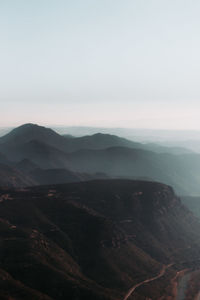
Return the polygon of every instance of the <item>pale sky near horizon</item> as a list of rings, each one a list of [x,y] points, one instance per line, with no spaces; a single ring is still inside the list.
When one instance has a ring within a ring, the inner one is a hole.
[[[59,0],[0,0],[0,126],[10,126],[30,122],[47,125],[83,125],[87,126],[182,129],[200,129],[200,12],[200,1],[194,0],[123,0]]]

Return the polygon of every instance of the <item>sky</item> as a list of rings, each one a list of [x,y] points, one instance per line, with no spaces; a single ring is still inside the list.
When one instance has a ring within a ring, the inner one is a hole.
[[[71,0],[0,0],[0,126],[14,126],[29,122],[45,125],[63,125],[142,128],[169,129],[200,129],[200,1],[196,0]]]

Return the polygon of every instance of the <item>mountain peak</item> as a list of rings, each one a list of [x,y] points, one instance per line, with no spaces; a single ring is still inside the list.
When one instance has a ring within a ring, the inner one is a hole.
[[[11,132],[17,132],[29,130],[42,130],[49,129],[43,126],[37,125],[39,124],[30,123],[26,123],[24,124],[19,126],[12,130]]]
[[[14,129],[10,132],[1,138],[1,143],[12,143],[16,145],[22,143],[26,143],[35,140],[44,142],[44,141],[48,144],[54,144],[55,141],[62,139],[62,137],[54,131],[52,129],[44,127],[36,124],[28,123],[20,126]]]
[[[39,131],[37,132],[41,131],[50,130],[52,129],[49,129],[43,126],[41,126],[37,124],[30,123],[26,123],[26,124],[21,125],[17,127],[12,130],[7,134],[3,137],[3,138],[11,136],[14,136],[24,134],[34,131]]]
[[[21,125],[17,128],[20,128],[25,127],[23,128],[28,127],[43,127],[38,125],[39,124],[31,123],[26,123]]]

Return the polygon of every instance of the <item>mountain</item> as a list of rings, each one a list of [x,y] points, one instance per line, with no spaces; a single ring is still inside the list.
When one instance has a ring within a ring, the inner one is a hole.
[[[37,183],[32,177],[28,176],[24,176],[24,174],[16,169],[16,168],[3,164],[0,163],[0,187],[21,187],[32,186],[36,184]]]
[[[52,129],[41,126],[34,124],[29,123],[18,127],[12,130],[12,131],[0,138],[0,144],[10,145],[14,145],[15,147],[19,145],[25,144],[33,140],[36,140],[40,142],[44,142],[45,140],[45,143],[52,146],[56,145],[60,145],[61,148],[62,146],[63,140],[62,136],[61,136],[54,131]]]
[[[159,144],[153,143],[144,143],[144,149],[158,153],[168,153],[178,155],[182,154],[186,154],[195,153],[190,149],[186,148],[188,147],[183,148],[185,147],[171,146],[172,147],[167,146],[164,146]]]
[[[123,300],[130,288],[136,284],[154,276],[162,275],[157,282],[142,286],[134,292],[134,299],[143,300],[149,297],[154,300],[169,295],[172,279],[176,277],[177,271],[199,264],[200,236],[200,224],[194,216],[183,206],[170,187],[159,183],[122,180],[105,180],[29,188],[25,190],[0,190],[0,231],[1,253],[0,276],[1,282],[0,299],[36,299],[117,300]]]
[[[20,161],[15,164],[14,164],[16,169],[19,170],[24,173],[27,174],[34,170],[39,168],[37,164],[34,163],[30,160],[26,158],[21,160]]]
[[[188,148],[176,147],[165,147],[158,144],[152,143],[140,143],[136,142],[114,135],[108,134],[96,133],[96,134],[88,136],[79,137],[75,137],[67,135],[64,135],[64,136],[68,142],[67,148],[68,152],[72,152],[77,151],[81,149],[91,149],[96,150],[114,147],[123,147],[153,151],[157,153],[164,153],[179,154],[192,153],[192,151],[187,149]]]
[[[199,183],[200,177],[200,154],[190,153],[176,155],[169,153],[164,153],[167,149],[154,145],[145,145],[133,142],[116,136],[104,134],[96,134],[92,136],[87,136],[79,138],[65,137],[61,136],[50,129],[32,124],[26,124],[15,129],[0,139],[0,161],[5,165],[12,167],[29,176],[33,176],[32,180],[41,183],[53,183],[53,177],[56,183],[64,183],[66,178],[70,178],[70,183],[72,178],[82,178],[88,179],[100,178],[95,173],[103,173],[103,179],[106,176],[110,178],[125,178],[138,179],[145,178],[148,180],[160,181],[173,186],[178,193],[182,195],[198,195],[200,192],[200,187]],[[145,148],[153,147],[157,149],[155,152],[147,150]],[[25,164],[34,164],[31,166],[19,166],[23,160]],[[45,171],[48,175],[46,180],[44,179]],[[158,153],[160,148],[162,148],[163,153]],[[68,177],[69,172],[74,175]],[[27,173],[26,168],[31,170]],[[57,174],[60,180],[56,179]],[[38,178],[34,177],[37,173]],[[38,171],[33,172],[36,168]],[[2,155],[6,155],[5,159]],[[83,175],[87,172],[87,176]]]
[[[4,136],[5,135],[10,132],[13,128],[12,127],[8,127],[4,128],[5,127],[0,127],[0,137]]]
[[[59,184],[63,183],[78,182],[91,180],[98,179],[105,179],[109,178],[103,173],[97,173],[91,174],[83,173],[73,172],[67,169],[48,169],[44,170],[37,168],[39,169],[35,169],[29,173],[29,177],[33,179],[39,185]]]
[[[66,152],[72,152],[77,150],[86,148],[91,149],[101,149],[113,146],[121,146],[138,147],[142,145],[142,144],[135,143],[119,137],[113,135],[101,134],[96,134],[92,136],[88,136],[77,138],[67,135],[65,137],[58,134],[51,129],[41,126],[34,124],[26,124],[14,129],[6,135],[0,138],[0,144],[2,149],[7,150],[14,146],[16,148],[23,145],[27,144],[33,141],[36,141],[40,143],[45,143],[45,144]]]
[[[160,154],[139,149],[134,149],[122,147],[113,147],[108,149],[98,150],[81,150],[68,154],[69,168],[77,172],[84,172],[89,173],[102,172],[106,173],[109,177],[128,178],[146,178],[150,180],[160,181],[173,186],[179,194],[189,195],[199,194],[200,192],[199,180],[200,168],[200,155],[196,154],[186,155],[180,155],[180,156],[168,154]]]
[[[8,152],[12,152],[12,147],[17,148],[32,141],[36,141],[40,143],[44,143],[59,150],[66,152],[73,152],[82,149],[103,149],[111,147],[125,147],[137,149],[141,149],[158,152],[159,153],[167,153],[178,154],[189,153],[192,151],[182,148],[165,147],[155,144],[145,144],[134,142],[124,138],[109,134],[105,134],[99,133],[89,136],[75,137],[68,135],[61,136],[51,129],[41,126],[34,124],[25,124],[21,126],[14,129],[6,135],[0,138],[0,148],[4,153]]]
[[[48,145],[45,141],[43,142],[36,140],[32,140],[26,143],[16,145],[10,145],[10,144],[6,146],[6,153],[8,158],[13,161],[18,162],[22,160],[27,159],[31,161],[35,164],[39,166],[41,168],[59,168],[68,167],[68,159],[66,153],[52,146]],[[4,152],[4,146],[2,147]]]
[[[42,168],[57,168],[61,167],[63,168],[66,164],[66,159],[65,154],[60,150],[63,146],[65,139],[56,133],[52,130],[44,127],[32,124],[26,124],[14,129],[9,133],[1,138],[0,139],[0,148],[3,154],[5,154],[10,160],[19,162],[20,161],[26,159],[30,160],[37,165]]]
[[[100,179],[105,179],[110,178],[106,174],[99,172],[92,174],[82,173],[78,172],[74,172],[67,169],[58,168],[50,169],[42,169],[38,167],[38,165],[27,159],[22,160],[17,163],[8,162],[8,165],[0,163],[0,187],[23,187],[39,185],[59,184],[64,183],[85,181],[89,180]]]
[[[68,143],[68,150],[69,152],[73,152],[82,149],[92,149],[94,150],[99,149],[103,149],[111,147],[119,147],[117,146],[125,147],[138,148],[142,148],[143,146],[142,144],[133,142],[123,138],[114,135],[98,133],[90,136],[76,137],[71,138],[65,135],[65,137]]]

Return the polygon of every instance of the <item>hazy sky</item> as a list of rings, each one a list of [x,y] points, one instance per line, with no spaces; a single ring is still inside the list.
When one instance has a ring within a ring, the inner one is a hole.
[[[187,128],[200,129],[200,0],[41,0],[0,0],[0,126],[15,125],[27,122],[33,122],[43,124],[51,124],[132,127],[155,128]]]

